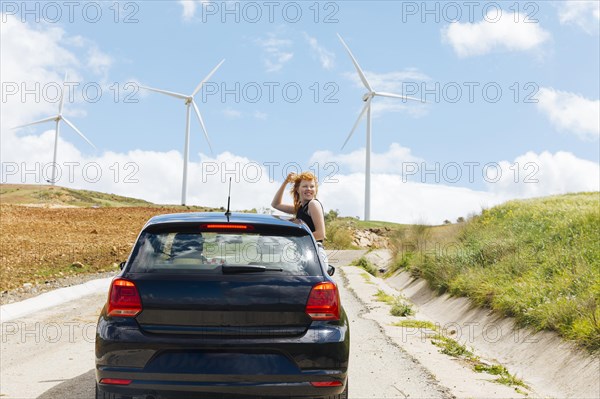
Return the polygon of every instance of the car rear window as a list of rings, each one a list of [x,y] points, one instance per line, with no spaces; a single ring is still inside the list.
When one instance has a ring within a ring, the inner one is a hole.
[[[256,233],[179,231],[164,231],[152,232],[146,231],[141,234],[130,259],[130,271],[136,273],[178,272],[211,274],[223,274],[222,266],[263,266],[268,270],[260,273],[282,273],[288,275],[322,275],[321,268],[313,241],[309,235],[293,236]],[[276,271],[269,271],[268,269],[281,269]]]

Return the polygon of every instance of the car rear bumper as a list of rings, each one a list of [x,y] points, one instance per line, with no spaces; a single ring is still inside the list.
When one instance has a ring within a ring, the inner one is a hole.
[[[100,390],[125,395],[147,395],[173,397],[208,393],[211,399],[224,395],[234,395],[272,397],[293,397],[316,398],[339,394],[345,389],[349,354],[349,333],[346,320],[339,325],[322,322],[313,323],[302,335],[287,337],[232,338],[176,336],[143,332],[134,320],[100,318],[96,338],[96,378]],[[103,379],[132,380],[126,385],[102,384]],[[313,386],[311,382],[341,383],[337,386]]]
[[[134,380],[126,386],[118,385],[97,384],[100,390],[130,396],[147,396],[175,398],[180,397],[184,398],[201,397],[207,394],[211,399],[241,396],[245,398],[252,397],[318,398],[339,394],[344,391],[346,383],[346,373],[331,374],[326,380],[337,379],[342,385],[331,387],[315,387],[308,382],[299,380],[306,379],[301,376],[262,376],[258,381],[255,375],[239,376],[224,375],[220,376],[214,375],[191,374],[186,376],[165,374],[153,375],[142,373],[127,373],[128,377]],[[115,376],[112,378],[123,377],[122,373],[97,370],[97,375],[105,374]],[[308,379],[313,379],[312,375]]]

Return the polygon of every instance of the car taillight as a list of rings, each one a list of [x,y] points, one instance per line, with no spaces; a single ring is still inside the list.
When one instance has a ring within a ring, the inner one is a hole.
[[[245,231],[249,231],[254,230],[254,226],[246,224],[224,223],[213,223],[211,224],[205,224],[201,225],[201,229],[206,230],[220,230],[218,231],[224,230]]]
[[[312,287],[306,306],[305,311],[313,320],[339,320],[340,316],[340,306],[339,293],[336,285],[331,282],[321,282]]]
[[[133,282],[125,279],[117,278],[112,283],[109,295],[108,308],[108,316],[130,317],[134,317],[142,311],[142,305],[138,290]]]
[[[321,382],[311,382],[311,386],[312,385],[316,387],[332,387],[341,386],[343,385],[341,381],[323,381]]]
[[[101,385],[102,384],[115,385],[128,385],[134,380],[126,379],[118,379],[108,378],[104,378],[100,380]]]

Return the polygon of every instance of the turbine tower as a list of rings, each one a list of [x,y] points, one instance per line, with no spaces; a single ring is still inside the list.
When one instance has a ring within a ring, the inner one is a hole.
[[[365,104],[354,125],[341,148],[343,150],[345,146],[353,134],[365,113],[367,114],[366,121],[366,161],[365,184],[365,205],[364,220],[370,220],[370,198],[371,184],[370,180],[371,168],[371,101],[376,96],[399,98],[405,100],[423,101],[416,98],[391,93],[375,91],[373,89],[367,80],[363,71],[347,45],[338,33],[338,37],[348,53],[354,65],[361,80],[367,91],[362,98]]]
[[[212,154],[212,147],[202,117],[194,100],[194,96],[199,92],[205,82],[207,82],[222,64],[225,60],[223,59],[198,85],[192,93],[191,95],[186,95],[169,91],[149,87],[141,86],[140,87],[148,90],[168,95],[179,99],[183,99],[186,106],[186,129],[185,134],[184,157],[183,173],[182,194],[181,204],[186,206],[187,184],[187,171],[189,156],[190,126],[190,108],[192,105],[199,121]]]
[[[54,116],[49,117],[36,121],[15,127],[12,129],[17,129],[28,126],[54,121],[56,122],[55,131],[55,138],[53,156],[53,164],[51,180],[47,180],[53,187],[56,182],[56,177],[57,165],[56,161],[57,157],[57,150],[59,134],[60,122],[62,120],[84,139],[89,144],[94,148],[96,148],[93,143],[86,138],[81,131],[65,117],[63,116],[64,94],[64,84],[67,80],[67,75],[65,72],[65,76],[61,90],[58,114]]]

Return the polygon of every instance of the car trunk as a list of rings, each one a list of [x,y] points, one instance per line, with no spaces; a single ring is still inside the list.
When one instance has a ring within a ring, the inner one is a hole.
[[[135,283],[140,293],[143,309],[136,319],[143,331],[147,333],[158,334],[212,336],[239,338],[290,336],[303,334],[311,323],[311,319],[304,311],[312,286],[323,279],[313,276],[286,276],[276,272],[256,273],[217,276],[207,275],[174,274],[170,275],[140,274],[129,276]]]

